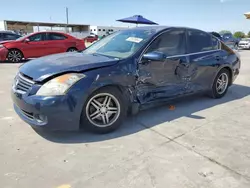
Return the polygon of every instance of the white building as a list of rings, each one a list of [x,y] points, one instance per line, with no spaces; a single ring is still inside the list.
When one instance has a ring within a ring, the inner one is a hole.
[[[93,33],[99,36],[102,36],[107,34],[107,32],[111,32],[110,33],[121,30],[128,29],[125,27],[120,27],[104,26],[90,26],[90,33]]]

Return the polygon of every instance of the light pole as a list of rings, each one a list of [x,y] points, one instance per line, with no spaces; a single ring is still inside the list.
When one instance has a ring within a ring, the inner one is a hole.
[[[68,15],[68,7],[66,7],[66,31],[68,34],[68,26],[69,22]]]

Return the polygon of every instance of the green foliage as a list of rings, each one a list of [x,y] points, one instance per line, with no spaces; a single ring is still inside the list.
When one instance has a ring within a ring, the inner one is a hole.
[[[249,30],[247,37],[248,36],[249,39],[250,37],[250,32]]]
[[[237,38],[244,38],[245,37],[245,33],[241,31],[238,31],[234,33],[234,37]]]

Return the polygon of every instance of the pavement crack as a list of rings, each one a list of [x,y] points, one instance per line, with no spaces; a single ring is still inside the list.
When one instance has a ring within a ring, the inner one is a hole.
[[[175,140],[183,136],[188,133],[198,129],[206,125],[208,123],[204,123],[203,125],[191,130],[176,137],[172,138],[169,137],[163,134],[162,134],[155,130],[150,127],[146,126],[146,125],[139,121],[136,121],[138,124],[144,127],[163,137],[169,140],[168,142],[165,142],[165,144],[172,142],[173,142],[186,149],[208,160],[213,163],[218,165],[227,170],[245,179],[248,181],[250,181],[250,176],[247,176],[240,173],[221,163],[217,161],[216,160],[202,154],[196,151],[191,148],[184,145]],[[163,143],[162,145],[164,145]]]
[[[227,170],[245,179],[248,181],[250,181],[250,176],[247,176],[240,173],[225,165],[219,162],[214,159],[200,153],[191,148],[180,143],[176,141],[173,141],[173,142],[186,149],[192,152],[193,152],[198,155],[208,160],[213,163],[218,165]]]

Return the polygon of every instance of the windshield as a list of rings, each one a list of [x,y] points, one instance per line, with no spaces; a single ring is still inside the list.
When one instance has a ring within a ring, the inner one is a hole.
[[[249,42],[250,40],[249,38],[245,38],[247,39],[241,39],[241,41],[245,41]]]
[[[106,37],[95,43],[85,50],[82,52],[85,54],[97,54],[112,57],[121,59],[126,58],[132,55],[138,51],[156,32],[155,30],[154,30],[133,29],[135,30],[125,30],[117,32],[114,33]]]
[[[228,33],[229,34],[225,34],[224,33],[223,38],[228,39],[233,37],[232,34]]]

